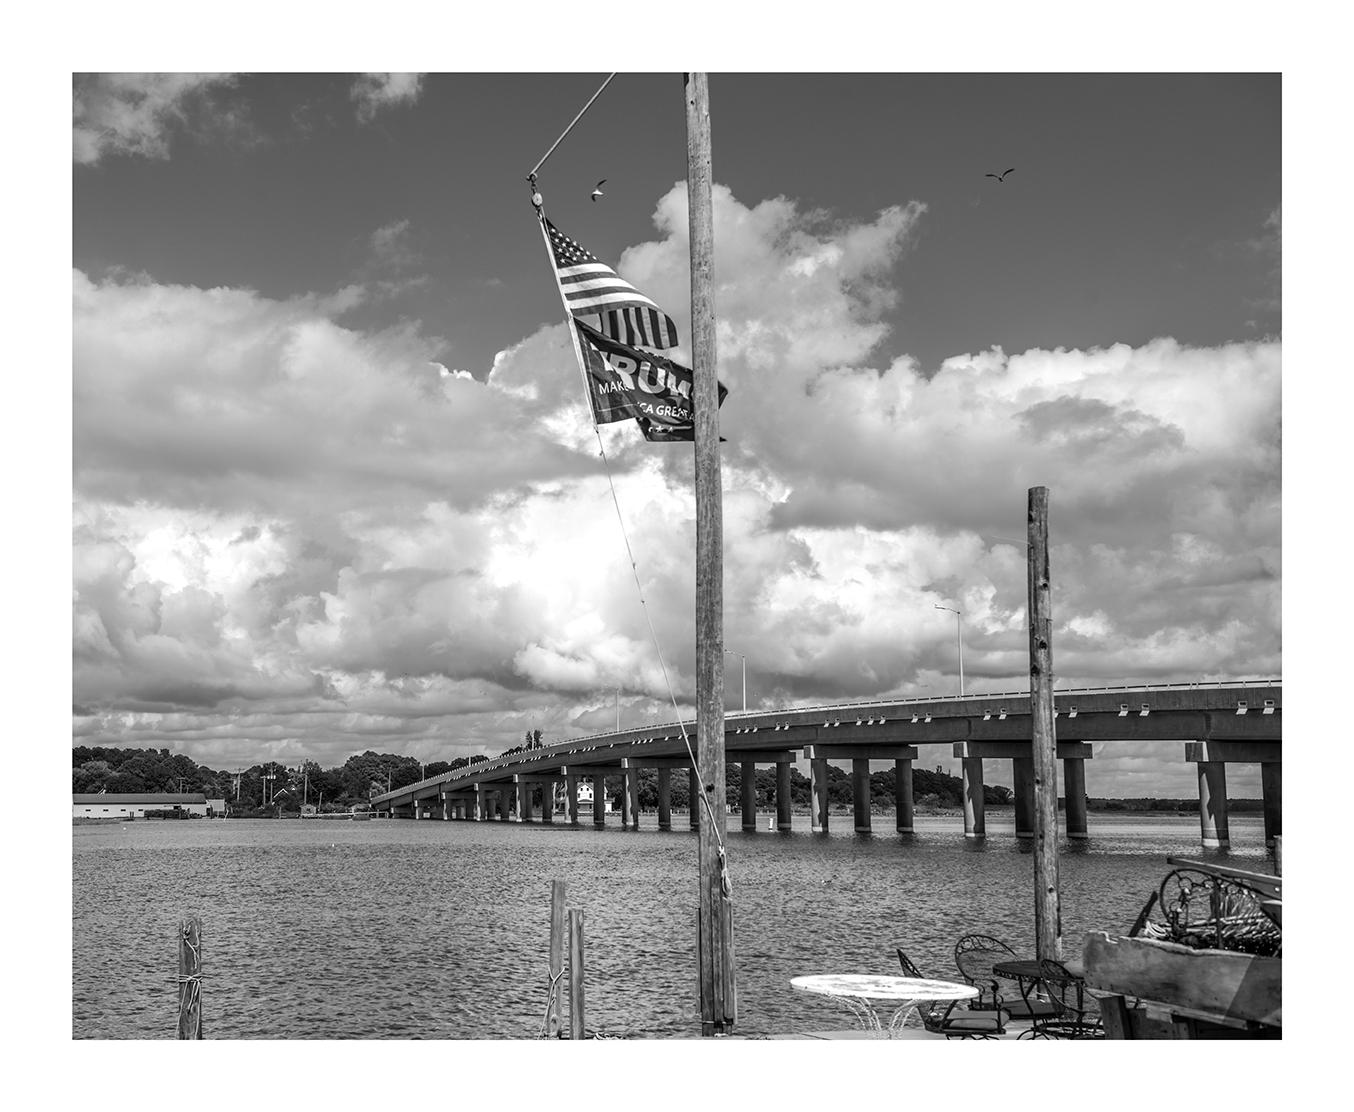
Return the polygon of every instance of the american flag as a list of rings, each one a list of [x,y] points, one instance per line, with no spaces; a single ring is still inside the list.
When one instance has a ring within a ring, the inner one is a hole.
[[[623,342],[658,348],[673,347],[678,343],[675,325],[654,302],[626,282],[579,244],[559,231],[548,219],[543,217],[549,240],[556,274],[570,313],[576,317],[599,315],[604,336]]]

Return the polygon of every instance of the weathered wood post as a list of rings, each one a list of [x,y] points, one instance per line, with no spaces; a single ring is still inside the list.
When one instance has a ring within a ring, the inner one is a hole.
[[[1039,959],[1062,960],[1062,950],[1058,854],[1056,749],[1051,642],[1051,591],[1048,545],[1048,488],[1038,487],[1028,489],[1028,533],[1027,556],[1031,717],[1034,782],[1034,865],[1036,946]]]
[[[582,909],[572,908],[568,911],[569,927],[569,983],[570,1037],[573,1041],[583,1039],[585,1030],[584,1003],[584,948],[583,925],[584,918]]]
[[[197,915],[191,914],[180,920],[177,933],[178,945],[178,1011],[177,1040],[202,1040],[203,1034],[201,989],[202,955],[201,922]]]
[[[731,1034],[736,1016],[732,953],[732,913],[723,847],[726,824],[723,688],[722,589],[722,483],[720,467],[718,390],[713,282],[713,240],[712,167],[708,79],[704,72],[685,74],[692,342],[696,527],[696,613],[697,763],[700,785],[709,804],[698,834],[700,944],[698,954],[702,1035]],[[692,798],[691,808],[706,807],[701,798]]]
[[[561,1028],[560,1005],[562,994],[561,980],[564,967],[564,923],[566,883],[557,879],[552,881],[549,952],[548,957],[549,995],[547,1005],[545,1034],[549,1037],[558,1037]]]

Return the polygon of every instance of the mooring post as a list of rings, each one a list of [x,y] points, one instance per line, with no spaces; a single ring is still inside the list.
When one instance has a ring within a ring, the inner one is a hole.
[[[562,994],[561,980],[564,967],[564,924],[566,883],[555,878],[552,883],[550,918],[550,934],[548,960],[549,990],[546,1018],[546,1036],[558,1037],[561,1028],[560,1005]]]
[[[202,957],[201,923],[198,916],[191,914],[180,920],[178,927],[178,1011],[177,1040],[201,1040],[203,1036],[201,989]]]
[[[1038,487],[1028,489],[1028,533],[1027,558],[1030,689],[1034,787],[1034,862],[1036,950],[1038,958],[1062,961],[1062,950],[1058,856],[1056,749],[1051,642],[1051,590],[1048,544],[1048,488]]]
[[[584,918],[582,909],[572,908],[568,911],[569,929],[569,982],[570,1038],[576,1040],[584,1039],[584,945],[583,926]]]
[[[698,951],[702,1035],[732,1034],[735,1018],[732,948],[732,916],[723,847],[726,824],[723,683],[723,644],[722,483],[720,465],[718,383],[713,281],[712,168],[708,79],[706,73],[692,72],[683,78],[686,113],[694,430],[694,477],[696,512],[696,625],[697,767],[704,798],[693,798],[691,806],[707,809],[698,833],[700,945]]]

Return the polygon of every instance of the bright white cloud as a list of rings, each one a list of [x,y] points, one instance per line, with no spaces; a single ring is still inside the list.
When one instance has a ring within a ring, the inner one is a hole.
[[[369,122],[381,111],[387,108],[415,103],[421,94],[423,77],[422,73],[364,73],[355,80],[350,91],[351,99],[356,102],[358,119],[362,122]]]
[[[551,738],[607,727],[618,685],[627,722],[670,718],[671,711],[563,327],[549,324],[499,355],[487,383],[441,366],[415,326],[366,334],[335,325],[336,298],[268,299],[251,292],[94,281],[75,274],[76,702],[98,713],[78,720],[83,738],[182,744],[200,758],[312,755],[336,763],[355,750],[383,747],[435,760],[473,746],[497,752],[538,726]],[[732,391],[723,410],[726,645],[746,653],[750,702],[775,705],[955,688],[954,621],[936,603],[962,608],[969,690],[1019,689],[1026,675],[1024,516],[1027,487],[1051,488],[1056,668],[1063,683],[1279,674],[1279,344],[1190,349],[1164,338],[1136,348],[959,354],[930,370],[884,348],[906,346],[880,323],[922,207],[891,208],[858,225],[833,224],[780,198],[749,208],[716,189],[720,376]],[[693,694],[694,518],[689,449],[645,444],[628,425],[601,430],[652,621],[679,701]],[[664,305],[686,304],[685,190],[677,186],[656,206],[657,239],[624,252],[618,270]]]
[[[230,112],[212,103],[211,94],[234,85],[234,76],[227,74],[87,74],[75,76],[73,98],[74,107],[73,150],[75,163],[94,164],[107,155],[124,154],[152,158],[168,158],[172,133],[206,121],[215,127],[240,125]]]

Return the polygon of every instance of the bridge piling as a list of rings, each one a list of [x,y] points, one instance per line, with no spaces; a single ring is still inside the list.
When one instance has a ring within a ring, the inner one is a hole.
[[[740,764],[741,796],[741,827],[744,832],[755,833],[757,829],[756,818],[756,765],[754,761],[744,760]]]
[[[658,819],[658,830],[663,831],[671,831],[671,768],[661,767],[657,771]]]
[[[1016,757],[1011,760],[1014,792],[1014,812],[1016,837],[1031,840],[1034,836],[1034,764],[1033,757]]]
[[[1068,757],[1063,759],[1063,782],[1065,805],[1065,818],[1066,834],[1069,839],[1082,840],[1088,838],[1088,811],[1085,781],[1085,758]]]
[[[981,757],[963,757],[962,762],[962,781],[965,837],[973,839],[985,838],[985,814],[983,770],[983,761]]]
[[[914,826],[913,761],[909,759],[897,759],[895,763],[895,800],[896,830],[900,833],[913,833]]]
[[[827,759],[814,757],[810,762],[812,799],[811,810],[811,828],[813,832],[828,832],[829,805]]]
[[[871,829],[870,763],[868,759],[852,758],[853,815],[855,832],[869,834]]]
[[[593,824],[595,829],[605,829],[605,806],[607,798],[606,775],[596,775],[592,778],[593,794]]]
[[[1230,846],[1225,770],[1225,763],[1221,761],[1198,761],[1198,773],[1201,831],[1201,841],[1204,848],[1226,849]]]
[[[688,774],[689,824],[692,831],[699,831],[701,822],[699,800],[699,788],[697,770],[693,767],[688,767]]]
[[[791,763],[787,761],[781,761],[776,764],[776,786],[777,830],[783,832],[792,831]]]
[[[1264,832],[1266,845],[1273,848],[1278,844],[1277,840],[1281,835],[1281,762],[1261,762],[1261,778],[1263,803]]]

